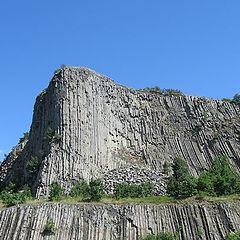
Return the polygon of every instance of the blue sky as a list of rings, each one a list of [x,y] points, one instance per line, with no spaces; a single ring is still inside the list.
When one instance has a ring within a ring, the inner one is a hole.
[[[20,0],[10,0],[1,2],[0,11],[0,29],[1,33],[0,44],[0,91],[0,159],[16,144],[24,132],[28,131],[31,123],[34,101],[38,93],[47,86],[55,69],[62,64],[89,67],[112,78],[119,83],[130,87],[139,88],[150,86],[179,89],[187,94],[205,96],[215,98],[231,97],[240,90],[240,0],[209,0],[123,0],[119,1],[107,0],[44,0],[40,1]]]

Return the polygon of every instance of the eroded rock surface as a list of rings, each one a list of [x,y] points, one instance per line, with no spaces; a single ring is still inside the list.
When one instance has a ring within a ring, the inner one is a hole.
[[[148,234],[155,234],[159,232],[164,232],[179,233],[179,240],[197,240],[201,239],[210,240],[223,240],[228,233],[236,231],[240,229],[240,204],[239,203],[227,203],[183,205],[109,205],[98,204],[96,205],[88,204],[69,205],[61,204],[44,204],[36,206],[17,206],[0,210],[0,239],[5,240],[29,239],[34,240],[48,239],[71,240],[139,240]],[[54,223],[55,233],[47,236],[44,232],[46,225],[50,220]]]

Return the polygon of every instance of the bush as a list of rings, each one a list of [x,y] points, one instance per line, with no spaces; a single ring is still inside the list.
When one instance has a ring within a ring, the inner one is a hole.
[[[192,196],[198,192],[198,198],[201,199],[206,195],[211,196],[215,196],[236,194],[240,193],[240,178],[234,170],[230,165],[228,158],[225,156],[220,156],[214,160],[212,167],[207,171],[203,172],[199,177],[200,178],[191,177],[188,172],[187,163],[180,159],[175,159],[173,166],[173,175],[169,178],[167,186],[167,193],[171,196],[175,198],[184,198]]]
[[[183,160],[179,158],[176,158],[173,163],[172,168],[173,171],[173,175],[169,178],[167,186],[167,193],[171,196],[175,198],[186,198],[194,195],[196,192],[197,181],[195,177],[190,176],[188,169],[187,163]]]
[[[147,236],[144,238],[141,239],[144,240],[177,240],[177,236],[175,234],[169,233],[159,233],[161,234],[153,235],[152,234]]]
[[[236,104],[240,104],[240,94],[235,94],[233,98],[232,102]]]
[[[12,206],[18,204],[24,203],[28,200],[32,199],[32,197],[30,189],[28,186],[24,186],[22,190],[18,192],[7,191],[7,190],[2,191],[0,197],[4,205],[9,206],[7,207]]]
[[[214,191],[217,196],[224,195],[228,195],[233,194],[240,193],[240,179],[236,172],[235,172],[233,168],[231,168],[228,158],[225,156],[221,156],[217,158],[216,158],[210,170],[209,169],[209,174],[212,182],[213,182]]]
[[[228,234],[226,237],[226,240],[239,240],[240,238],[240,231],[236,231],[238,232]]]
[[[144,183],[140,185],[141,189],[141,197],[143,197],[152,196],[153,194],[153,187],[152,183],[148,182],[147,182],[145,183]]]
[[[171,196],[177,199],[183,199],[194,195],[198,192],[196,190],[197,182],[196,178],[191,176],[187,176],[183,179],[175,179],[172,177],[169,179],[167,187],[167,193]]]
[[[44,227],[43,234],[44,235],[51,235],[55,234],[55,226],[53,220],[48,220],[45,225]]]
[[[104,192],[103,191],[103,187],[102,182],[98,179],[96,180],[91,180],[89,184],[89,201],[100,201],[102,197]]]
[[[29,139],[29,132],[25,132],[24,134],[23,132],[23,138],[22,136],[19,140],[19,143],[21,143],[26,140]]]
[[[57,133],[58,132],[53,131],[51,127],[48,127],[46,131],[46,134],[45,139],[49,142],[47,143],[55,142],[53,143],[57,143],[61,142],[62,137],[61,134]]]
[[[104,194],[102,182],[98,179],[94,180],[90,180],[89,184],[85,181],[83,180],[79,182],[74,186],[72,188],[70,192],[70,196],[73,197],[79,197],[83,199],[81,200],[88,201],[100,201]]]
[[[49,200],[52,201],[57,201],[61,200],[64,195],[64,192],[61,186],[57,182],[53,182],[50,186]]]
[[[54,136],[54,132],[51,127],[48,127],[46,131],[46,139],[50,142],[51,142]]]
[[[83,181],[78,182],[75,186],[73,186],[70,192],[70,196],[73,197],[79,197],[85,199],[89,198],[89,193],[90,191],[89,186],[87,182],[83,180]]]
[[[121,198],[125,198],[129,197],[129,184],[125,183],[120,183],[119,185],[118,183],[115,189],[115,196],[117,199]]]
[[[175,96],[184,96],[184,95],[180,90],[174,89],[164,89],[164,93],[165,91],[168,95]]]
[[[168,176],[171,172],[172,168],[172,164],[170,162],[166,161],[165,161],[163,165],[163,173]]]
[[[231,102],[232,100],[228,98],[223,98],[222,101],[227,102]]]
[[[145,197],[153,195],[153,186],[151,183],[147,182],[140,185],[135,184],[121,183],[116,186],[115,192],[115,196],[117,199],[122,198],[134,198]]]
[[[37,156],[33,157],[35,156],[31,156],[31,159],[27,162],[26,167],[27,172],[31,175],[31,176],[36,174],[38,170],[39,166],[39,161]]]
[[[199,193],[199,195],[208,195],[213,196],[217,195],[215,193],[213,180],[211,174],[208,172],[203,172],[199,177],[197,183],[197,189]]]
[[[54,133],[53,140],[58,143],[61,142],[62,136],[60,134],[56,133]]]

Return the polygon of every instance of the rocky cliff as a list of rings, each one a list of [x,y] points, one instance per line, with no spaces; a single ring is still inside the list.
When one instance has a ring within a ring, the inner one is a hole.
[[[135,90],[118,85],[112,80],[89,69],[80,67],[65,67],[55,73],[47,89],[38,96],[35,104],[32,124],[29,137],[22,146],[19,146],[17,156],[9,157],[2,163],[0,171],[0,187],[14,181],[21,185],[31,183],[34,193],[38,197],[47,195],[49,183],[57,181],[66,189],[79,179],[102,178],[109,192],[113,191],[114,185],[118,182],[125,181],[138,183],[148,180],[155,183],[155,191],[164,193],[164,176],[161,171],[165,160],[170,162],[176,157],[180,157],[186,160],[193,175],[197,175],[204,169],[209,168],[214,158],[221,153],[229,156],[231,163],[239,173],[240,161],[240,109],[238,105],[226,102],[197,97],[155,92],[147,90]]]
[[[198,240],[202,239],[209,240],[222,240],[230,232],[239,230],[240,216],[240,204],[239,203],[221,203],[209,204],[211,203],[188,205],[105,205],[99,204],[95,205],[87,204],[70,205],[62,204],[44,204],[36,206],[17,206],[0,210],[0,239],[5,240],[27,239],[36,240],[46,239],[85,240],[139,240],[148,234],[155,234],[159,232],[166,232],[179,233],[179,240]],[[53,235],[46,231],[46,226],[51,221],[55,230]]]

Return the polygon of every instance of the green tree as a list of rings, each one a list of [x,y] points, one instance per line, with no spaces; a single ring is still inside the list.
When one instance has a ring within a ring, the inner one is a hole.
[[[227,195],[236,193],[240,193],[240,181],[239,177],[232,167],[230,165],[228,158],[225,156],[220,156],[215,159],[211,168],[209,171],[209,173],[211,176],[213,183],[215,193],[219,196],[220,195]]]
[[[212,177],[212,174],[208,171],[203,171],[205,172],[201,173],[197,181],[197,189],[199,193],[205,193],[203,194],[213,196],[215,195],[214,184]]]
[[[171,196],[175,198],[184,198],[192,196],[196,193],[197,181],[195,177],[190,176],[188,168],[186,161],[183,160],[177,157],[174,161],[172,166],[173,174],[169,179],[167,185],[167,193]]]
[[[64,192],[62,188],[59,183],[55,182],[54,182],[50,185],[49,200],[52,201],[57,201],[61,200],[64,195]]]
[[[70,192],[70,196],[73,197],[79,197],[85,199],[89,198],[90,187],[89,186],[87,182],[83,180],[79,182],[74,186],[73,186]]]
[[[184,160],[180,158],[175,158],[177,159],[174,159],[172,167],[173,172],[173,176],[174,178],[179,180],[184,179],[187,177],[185,176],[190,176],[188,166],[185,160]]]
[[[235,94],[232,101],[233,103],[240,104],[240,94]]]
[[[89,200],[92,201],[100,201],[102,197],[104,192],[103,191],[103,187],[102,182],[98,179],[94,180],[91,180],[89,183]]]

